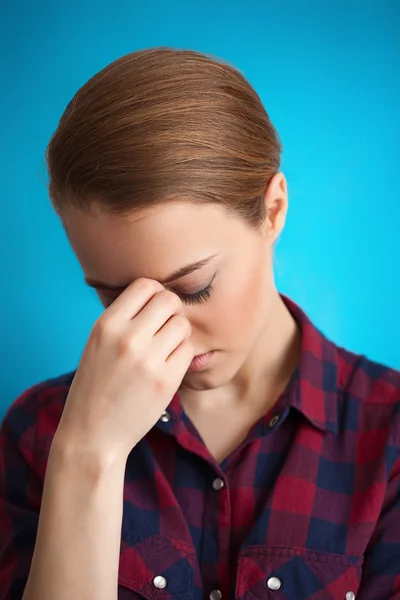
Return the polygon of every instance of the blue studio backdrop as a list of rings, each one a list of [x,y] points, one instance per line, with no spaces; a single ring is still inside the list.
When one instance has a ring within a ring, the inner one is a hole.
[[[206,52],[221,57],[239,68],[258,92],[283,142],[282,168],[288,180],[290,205],[287,225],[277,245],[275,263],[277,287],[298,302],[320,328],[338,344],[400,369],[399,197],[397,185],[400,172],[400,87],[399,78],[400,46],[400,2],[385,0],[280,1],[260,0],[179,1],[93,0],[67,2],[6,0],[2,4],[0,40],[1,60],[1,196],[2,212],[0,246],[2,260],[1,327],[1,379],[0,422],[11,402],[28,386],[76,368],[92,325],[103,309],[94,291],[84,285],[82,272],[47,197],[43,156],[46,145],[69,99],[89,77],[122,54],[153,46],[172,46]]]

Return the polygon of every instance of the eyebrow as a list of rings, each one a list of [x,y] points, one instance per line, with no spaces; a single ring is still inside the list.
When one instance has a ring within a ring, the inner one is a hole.
[[[217,256],[217,253],[210,256],[194,263],[189,264],[182,267],[168,276],[166,279],[158,281],[162,284],[165,285],[175,281],[195,271],[200,269],[208,263],[209,261]],[[113,285],[88,278],[85,277],[84,281],[88,286],[102,290],[117,291],[117,292],[122,291],[128,287],[132,282],[130,282],[125,285]]]

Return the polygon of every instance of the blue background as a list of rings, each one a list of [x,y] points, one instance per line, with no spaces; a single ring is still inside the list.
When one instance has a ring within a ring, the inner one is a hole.
[[[200,2],[164,0],[143,2],[85,0],[64,2],[3,0],[0,37],[1,74],[1,248],[2,269],[1,318],[1,381],[0,420],[9,404],[29,385],[76,368],[90,330],[103,309],[94,291],[85,286],[82,272],[47,197],[43,156],[48,139],[71,96],[90,76],[121,55],[142,48],[164,45],[208,52],[225,59],[239,68],[258,92],[284,144],[282,168],[288,179],[290,199],[288,222],[276,249],[276,279],[279,288],[302,306],[320,328],[338,344],[400,369],[399,264],[400,84],[400,1],[249,0],[245,2],[204,0]]]

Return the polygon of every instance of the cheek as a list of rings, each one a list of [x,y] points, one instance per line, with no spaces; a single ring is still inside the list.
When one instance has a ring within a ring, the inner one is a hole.
[[[245,266],[241,272],[237,270],[234,275],[227,274],[225,281],[221,280],[213,300],[210,304],[210,320],[214,327],[215,337],[219,339],[230,339],[235,345],[243,343],[247,339],[254,336],[261,326],[267,309],[268,301],[272,288],[272,276],[269,272],[264,260],[256,260]]]
[[[235,329],[252,327],[252,323],[256,325],[261,316],[264,312],[264,308],[267,300],[268,292],[268,281],[264,273],[259,267],[259,265],[253,265],[246,273],[237,287],[232,293],[231,302],[232,312],[231,316],[236,324]]]

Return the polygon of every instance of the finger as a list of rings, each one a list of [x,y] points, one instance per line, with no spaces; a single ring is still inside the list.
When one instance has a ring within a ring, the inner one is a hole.
[[[130,284],[113,302],[106,310],[103,314],[101,318],[113,320],[124,321],[134,319],[148,302],[158,293],[165,290],[164,286],[155,280],[143,278],[139,278]]]
[[[169,374],[175,374],[175,382],[174,380],[175,391],[177,390],[183,378],[187,371],[194,356],[194,348],[192,343],[186,338],[171,354],[167,359],[165,364]]]
[[[189,321],[182,315],[173,315],[154,336],[153,341],[152,350],[155,360],[162,362],[167,360],[170,355],[174,352],[181,343],[188,339],[191,334],[191,327]]]
[[[170,318],[182,312],[182,302],[177,295],[167,290],[163,290],[153,296],[149,302],[144,307],[132,322],[132,334],[144,339],[144,340],[151,340],[157,333],[167,322]]]

